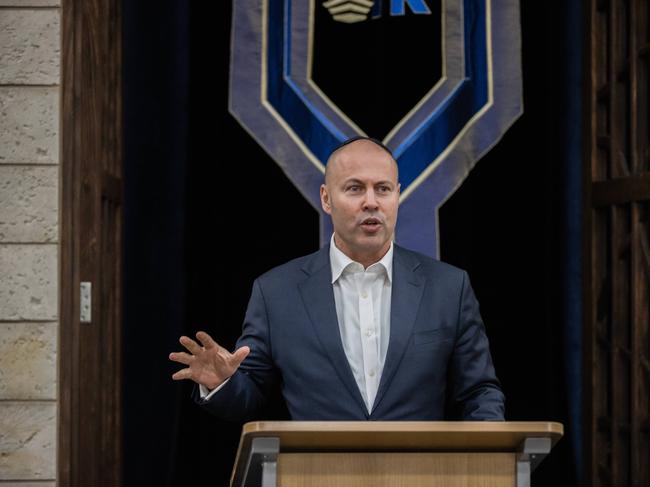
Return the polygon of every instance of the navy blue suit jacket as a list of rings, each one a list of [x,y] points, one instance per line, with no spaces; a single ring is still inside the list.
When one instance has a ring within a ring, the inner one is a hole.
[[[477,301],[464,271],[395,245],[394,256],[389,346],[377,395],[371,414],[367,410],[343,350],[335,308],[328,246],[313,254],[293,260],[266,273],[255,281],[238,346],[250,346],[250,353],[227,384],[208,401],[201,401],[195,389],[195,399],[206,409],[224,419],[243,421],[257,419],[272,389],[279,386],[293,420],[504,420],[504,397],[495,373]]]

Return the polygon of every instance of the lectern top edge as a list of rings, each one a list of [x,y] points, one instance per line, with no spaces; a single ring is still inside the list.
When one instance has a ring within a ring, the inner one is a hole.
[[[296,421],[263,421],[246,423],[242,430],[242,436],[258,433],[282,433],[299,432],[303,433],[316,432],[364,433],[383,432],[453,433],[500,432],[515,433],[527,435],[539,435],[557,437],[563,436],[564,430],[562,423],[552,422],[521,422],[459,421],[455,422],[443,421],[419,421],[415,422],[405,421]]]
[[[352,422],[315,422],[281,421],[279,422],[254,422],[245,424],[242,431],[240,447],[247,448],[253,438],[272,437],[279,439],[283,451],[311,451],[319,449],[323,451],[387,451],[391,450],[428,451],[518,451],[526,438],[550,438],[552,447],[563,435],[563,424],[551,422]]]

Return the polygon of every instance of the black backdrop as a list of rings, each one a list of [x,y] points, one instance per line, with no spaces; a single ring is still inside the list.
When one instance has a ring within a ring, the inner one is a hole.
[[[318,216],[277,167],[227,111],[231,2],[180,2],[164,0],[157,3],[124,1],[125,250],[124,353],[124,485],[227,485],[241,425],[224,423],[204,413],[189,398],[192,386],[171,381],[170,376],[177,368],[166,359],[169,352],[178,349],[177,336],[205,329],[227,348],[237,339],[253,279],[267,269],[318,248]],[[440,218],[442,259],[469,271],[490,337],[495,364],[507,398],[507,420],[552,420],[567,423],[566,372],[563,342],[565,299],[562,289],[567,251],[565,207],[567,188],[565,161],[567,102],[567,72],[566,33],[570,28],[563,1],[522,2],[522,27],[525,113],[497,146],[477,165],[461,188],[442,208]],[[535,474],[535,485],[575,485],[574,458],[570,442],[565,438]],[[281,407],[269,411],[269,417],[282,416]]]

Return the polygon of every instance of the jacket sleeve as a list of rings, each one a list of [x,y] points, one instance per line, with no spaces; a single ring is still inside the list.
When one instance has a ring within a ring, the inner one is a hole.
[[[253,289],[246,313],[241,337],[237,341],[236,349],[245,345],[250,348],[250,352],[239,368],[224,387],[205,401],[200,398],[199,387],[196,385],[193,395],[194,400],[206,410],[222,419],[232,421],[246,421],[256,419],[266,403],[270,393],[276,387],[279,375],[272,358],[268,317],[265,301],[260,283],[257,279],[253,285]]]
[[[495,372],[484,325],[480,315],[478,302],[471,287],[467,274],[463,272],[456,341],[448,369],[448,405],[454,418],[465,420],[504,420],[505,399]]]

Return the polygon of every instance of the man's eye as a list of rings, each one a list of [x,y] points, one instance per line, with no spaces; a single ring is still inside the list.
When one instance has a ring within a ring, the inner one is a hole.
[[[348,191],[354,191],[352,192],[360,191],[361,189],[361,187],[357,185],[353,185],[348,187]]]
[[[377,189],[379,189],[379,192],[383,193],[387,193],[391,191],[391,188],[388,186],[381,186]]]

